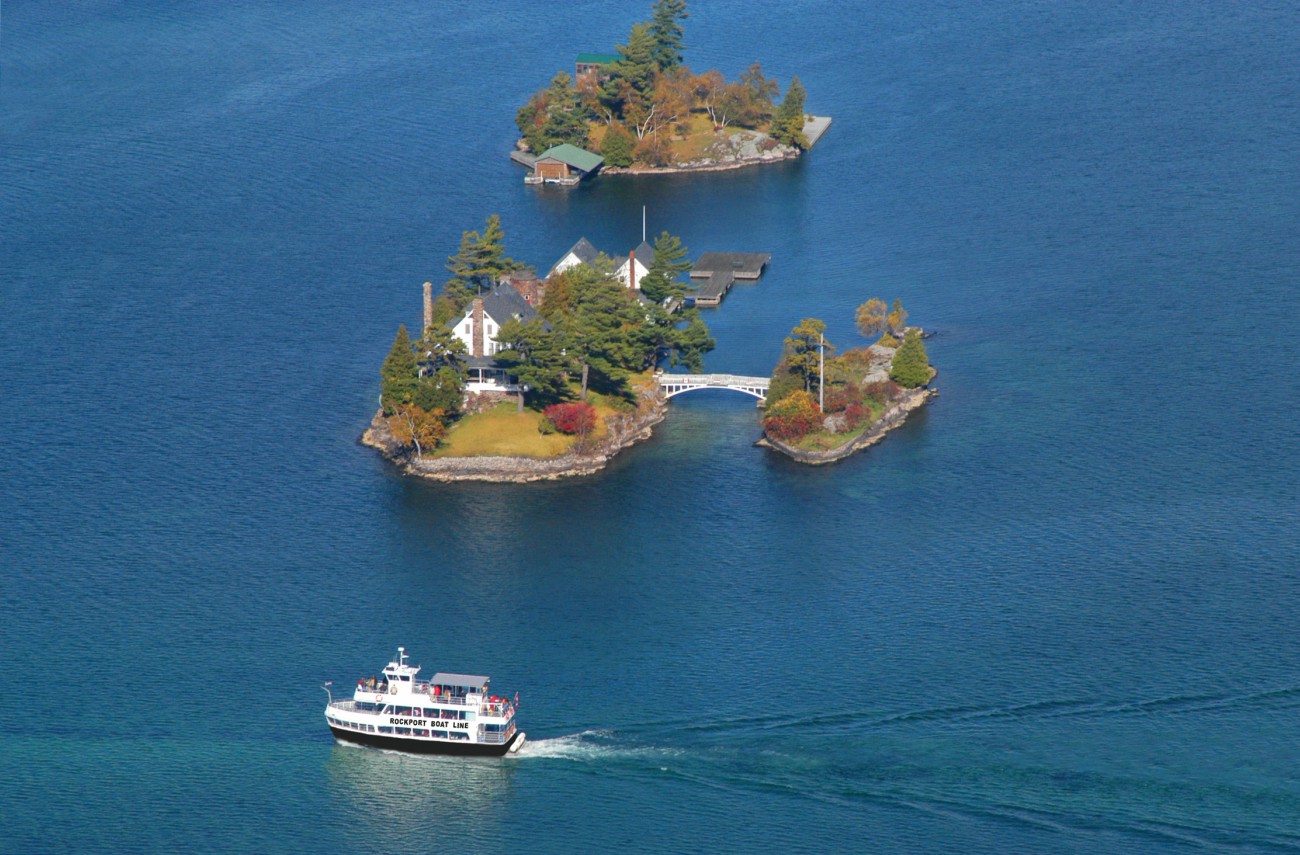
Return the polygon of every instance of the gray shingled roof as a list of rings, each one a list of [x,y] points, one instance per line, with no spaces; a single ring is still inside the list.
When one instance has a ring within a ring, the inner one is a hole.
[[[653,247],[643,240],[634,250],[636,257],[648,270],[653,259]]]
[[[539,315],[512,286],[499,284],[493,290],[483,296],[484,312],[499,326],[512,319],[526,322]]]

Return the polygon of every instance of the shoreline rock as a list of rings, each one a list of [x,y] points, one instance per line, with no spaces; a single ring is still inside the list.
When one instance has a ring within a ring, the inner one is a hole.
[[[635,415],[613,417],[606,422],[611,434],[589,453],[570,452],[559,457],[541,458],[514,456],[491,456],[416,458],[401,447],[392,436],[380,410],[376,413],[369,428],[361,435],[359,442],[378,451],[405,474],[442,482],[532,483],[593,474],[601,470],[622,450],[652,437],[654,427],[665,419],[667,401],[657,389],[649,394],[643,393],[643,405]]]

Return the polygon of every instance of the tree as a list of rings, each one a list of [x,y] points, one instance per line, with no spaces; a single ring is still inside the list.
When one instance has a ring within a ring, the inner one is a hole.
[[[814,378],[818,378],[821,359],[820,351],[826,324],[818,319],[805,318],[791,332],[784,342],[784,359],[792,373],[802,378],[805,392],[811,390]],[[824,346],[829,352],[833,352],[833,348],[828,344]]]
[[[775,115],[772,127],[772,137],[782,144],[796,147],[802,150],[808,148],[808,140],[803,131],[804,123],[804,104],[806,93],[798,77],[794,76],[785,97]]]
[[[415,353],[405,326],[400,324],[395,339],[381,369],[381,405],[385,415],[392,415],[400,406],[411,403],[418,380],[418,370]]]
[[[609,77],[602,88],[601,101],[614,115],[629,119],[633,111],[639,107],[649,109],[644,106],[652,89],[654,76],[660,68],[654,59],[655,41],[648,24],[643,22],[633,25],[627,44],[615,46],[622,58],[608,66]]]
[[[659,68],[665,70],[675,68],[681,64],[684,47],[683,38],[683,28],[680,21],[688,17],[685,0],[657,0],[652,9],[650,32],[654,41],[652,56]]]
[[[912,328],[907,331],[903,342],[894,355],[890,370],[890,378],[903,387],[913,388],[927,384],[931,375],[928,358],[918,329]]]
[[[487,218],[482,236],[476,231],[464,231],[457,254],[449,257],[446,267],[453,277],[444,284],[443,294],[451,298],[455,311],[449,314],[453,317],[463,311],[480,287],[500,279],[504,274],[521,270],[524,266],[505,255],[504,234],[499,215],[493,214]]]
[[[677,280],[679,275],[691,269],[691,263],[686,259],[688,252],[679,239],[664,230],[655,242],[653,258],[650,263],[648,273],[641,280],[640,286],[644,296],[657,303],[661,303],[669,297],[680,297],[684,292],[684,286]]]
[[[496,353],[496,361],[518,380],[519,384],[528,386],[528,393],[536,401],[547,403],[558,401],[565,396],[567,389],[567,372],[570,363],[559,339],[551,334],[542,318],[534,318],[526,323],[511,319],[502,324],[497,339],[508,344],[507,348]],[[524,396],[521,391],[520,404],[524,404]]]
[[[873,297],[856,309],[856,324],[858,329],[865,338],[872,338],[879,336],[886,329],[886,303],[879,298]]]
[[[632,165],[634,143],[631,136],[623,125],[618,122],[613,122],[609,126],[602,141],[600,152],[610,166],[625,167]]]
[[[700,373],[703,369],[703,355],[716,347],[716,340],[712,338],[706,325],[698,313],[694,312],[685,325],[674,330],[672,358],[672,365],[683,365],[693,373]]]
[[[739,113],[736,117],[736,123],[751,127],[755,127],[773,116],[773,100],[779,92],[779,87],[775,80],[765,78],[760,63],[754,62],[740,78],[740,89],[739,94],[742,100]]]
[[[387,420],[390,431],[394,437],[401,445],[414,447],[417,458],[421,457],[426,448],[434,448],[446,435],[446,425],[441,410],[427,411],[413,404],[405,404],[400,407]]]
[[[906,320],[908,316],[908,312],[903,307],[900,300],[896,298],[893,303],[892,308],[887,318],[890,331],[897,335],[901,335],[905,329]]]
[[[568,270],[569,303],[566,311],[555,311],[551,317],[553,335],[581,376],[581,398],[585,400],[588,387],[593,380],[609,391],[623,393],[625,380],[630,372],[643,369],[653,362],[658,344],[657,331],[647,322],[647,312],[631,291],[611,274],[608,263],[598,259],[596,265],[578,265]]]
[[[563,143],[568,143],[580,146],[585,144],[588,133],[588,129],[577,94],[572,87],[572,80],[566,72],[560,71],[552,80],[546,92],[545,100],[546,104],[545,117],[541,125],[540,141],[544,147],[537,154],[546,148]]]
[[[454,368],[447,366],[421,376],[418,381],[411,402],[418,408],[431,412],[436,410],[443,414],[446,421],[459,415],[464,392],[464,376]]]

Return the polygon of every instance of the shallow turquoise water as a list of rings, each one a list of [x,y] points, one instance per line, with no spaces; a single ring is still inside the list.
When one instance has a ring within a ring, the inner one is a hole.
[[[508,161],[514,105],[566,56],[621,40],[632,12],[589,3],[537,15],[510,3],[454,19],[427,9],[369,10],[353,5],[6,4],[0,70],[0,430],[0,659],[7,682],[0,733],[0,850],[541,851],[1270,851],[1300,848],[1300,654],[1296,343],[1299,16],[1289,4],[880,4],[720,3],[692,10],[687,61],[734,74],[758,56],[783,84],[796,72],[834,127],[802,163],[706,178],[604,179],[569,192],[526,189]],[[419,285],[490,211],[502,213],[512,254],[546,267],[581,234],[614,251],[639,239],[641,206],[694,251],[771,251],[773,268],[708,315],[719,342],[711,370],[766,374],[786,331],[804,315],[826,318],[832,341],[852,345],[851,309],[871,295],[898,296],[927,328],[942,396],[879,447],[830,469],[806,470],[758,449],[752,400],[722,393],[682,396],[655,437],[591,480],[520,487],[427,485],[402,480],[355,441],[377,396],[377,369],[398,322],[418,319]],[[334,745],[321,720],[319,682],[373,674],[401,643],[429,668],[475,670],[523,696],[524,756],[494,763],[411,758]]]

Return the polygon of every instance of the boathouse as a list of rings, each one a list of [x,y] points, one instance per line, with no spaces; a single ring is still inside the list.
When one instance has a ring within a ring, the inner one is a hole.
[[[608,67],[622,58],[619,54],[579,53],[575,65],[575,85],[580,86],[589,81],[594,84],[601,82],[609,77],[609,71]]]
[[[566,143],[551,148],[539,155],[533,165],[533,172],[525,178],[525,182],[530,184],[553,183],[564,185],[574,185],[584,178],[596,172],[604,162],[602,156]]]

